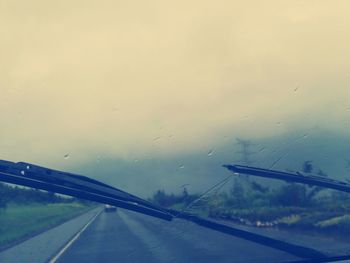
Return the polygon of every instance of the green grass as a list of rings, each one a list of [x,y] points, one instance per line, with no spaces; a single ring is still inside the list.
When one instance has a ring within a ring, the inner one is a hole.
[[[341,236],[345,234],[350,234],[350,210],[349,205],[314,207],[285,207],[279,206],[240,208],[230,208],[226,206],[195,206],[187,211],[204,217],[210,217],[214,219],[221,219],[235,221],[233,222],[254,225],[257,221],[264,222],[266,227],[271,227],[271,226],[296,230],[314,232],[312,233],[335,234],[332,236]],[[177,204],[172,207],[176,209],[184,207],[180,204]]]
[[[317,227],[324,230],[332,230],[339,231],[343,233],[349,233],[350,231],[350,215],[344,215],[342,216],[334,217],[327,220],[321,221],[314,225]]]
[[[326,220],[316,223],[318,224],[316,225],[322,228],[326,228],[329,227],[336,225],[338,225],[342,223],[349,223],[350,221],[350,215],[342,215],[344,216],[334,217],[333,218]]]
[[[9,204],[6,210],[0,211],[0,248],[13,244],[20,240],[27,238],[43,231],[66,221],[90,209],[90,207],[77,203],[58,203],[56,204],[35,204],[21,205]]]

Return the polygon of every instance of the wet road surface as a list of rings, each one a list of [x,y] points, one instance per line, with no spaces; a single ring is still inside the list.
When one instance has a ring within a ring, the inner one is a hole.
[[[58,258],[57,262],[63,263],[78,262],[136,262],[140,263],[145,262],[218,262],[284,262],[297,260],[297,258],[284,252],[273,249],[198,226],[192,223],[181,220],[176,220],[168,222],[119,209],[117,212],[106,213],[102,212],[80,236],[72,245],[68,247],[62,255]]]

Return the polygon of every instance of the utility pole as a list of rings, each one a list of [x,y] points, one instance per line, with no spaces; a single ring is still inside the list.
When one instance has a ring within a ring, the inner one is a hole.
[[[237,161],[239,162],[243,165],[249,166],[253,162],[251,159],[251,155],[255,154],[255,152],[251,151],[251,146],[252,148],[253,144],[252,142],[248,140],[244,140],[239,138],[236,138],[236,145],[240,147],[240,150],[236,152],[236,153],[240,155],[240,159]],[[239,177],[244,180],[242,181],[246,188],[249,187],[250,184],[248,175],[240,175]],[[235,184],[238,184],[238,181],[236,181]]]
[[[253,144],[248,140],[243,140],[239,138],[236,138],[237,142],[236,145],[237,145],[241,148],[239,152],[238,150],[236,153],[241,155],[241,159],[237,160],[240,162],[244,165],[250,165],[252,162],[251,158],[249,157],[253,154],[255,154],[255,152],[252,152],[250,149]]]

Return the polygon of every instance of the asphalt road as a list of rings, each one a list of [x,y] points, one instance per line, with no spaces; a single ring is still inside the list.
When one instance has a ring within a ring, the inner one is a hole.
[[[102,209],[99,207],[64,223],[29,239],[21,243],[6,250],[0,252],[0,263],[7,263],[43,263],[48,262],[52,256],[56,254],[62,246],[71,240],[72,237],[98,214]]]
[[[115,213],[108,213],[102,212],[59,257],[56,261],[61,263],[80,262],[135,262],[140,263],[145,262],[149,263],[156,262],[179,262],[183,263],[190,262],[267,262],[285,262],[299,259],[286,253],[211,230],[196,225],[192,223],[181,220],[175,220],[171,222],[164,221],[120,209]]]

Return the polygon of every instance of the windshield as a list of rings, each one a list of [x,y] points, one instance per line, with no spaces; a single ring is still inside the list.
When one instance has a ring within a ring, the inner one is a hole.
[[[348,72],[350,58],[347,52],[350,30],[349,5],[348,1],[175,1],[68,1],[50,2],[38,0],[28,1],[0,1],[0,89],[1,93],[0,114],[1,125],[0,156],[0,166],[0,262],[295,262],[304,260],[347,259],[349,254],[350,212],[348,188],[350,168],[350,94]]]

